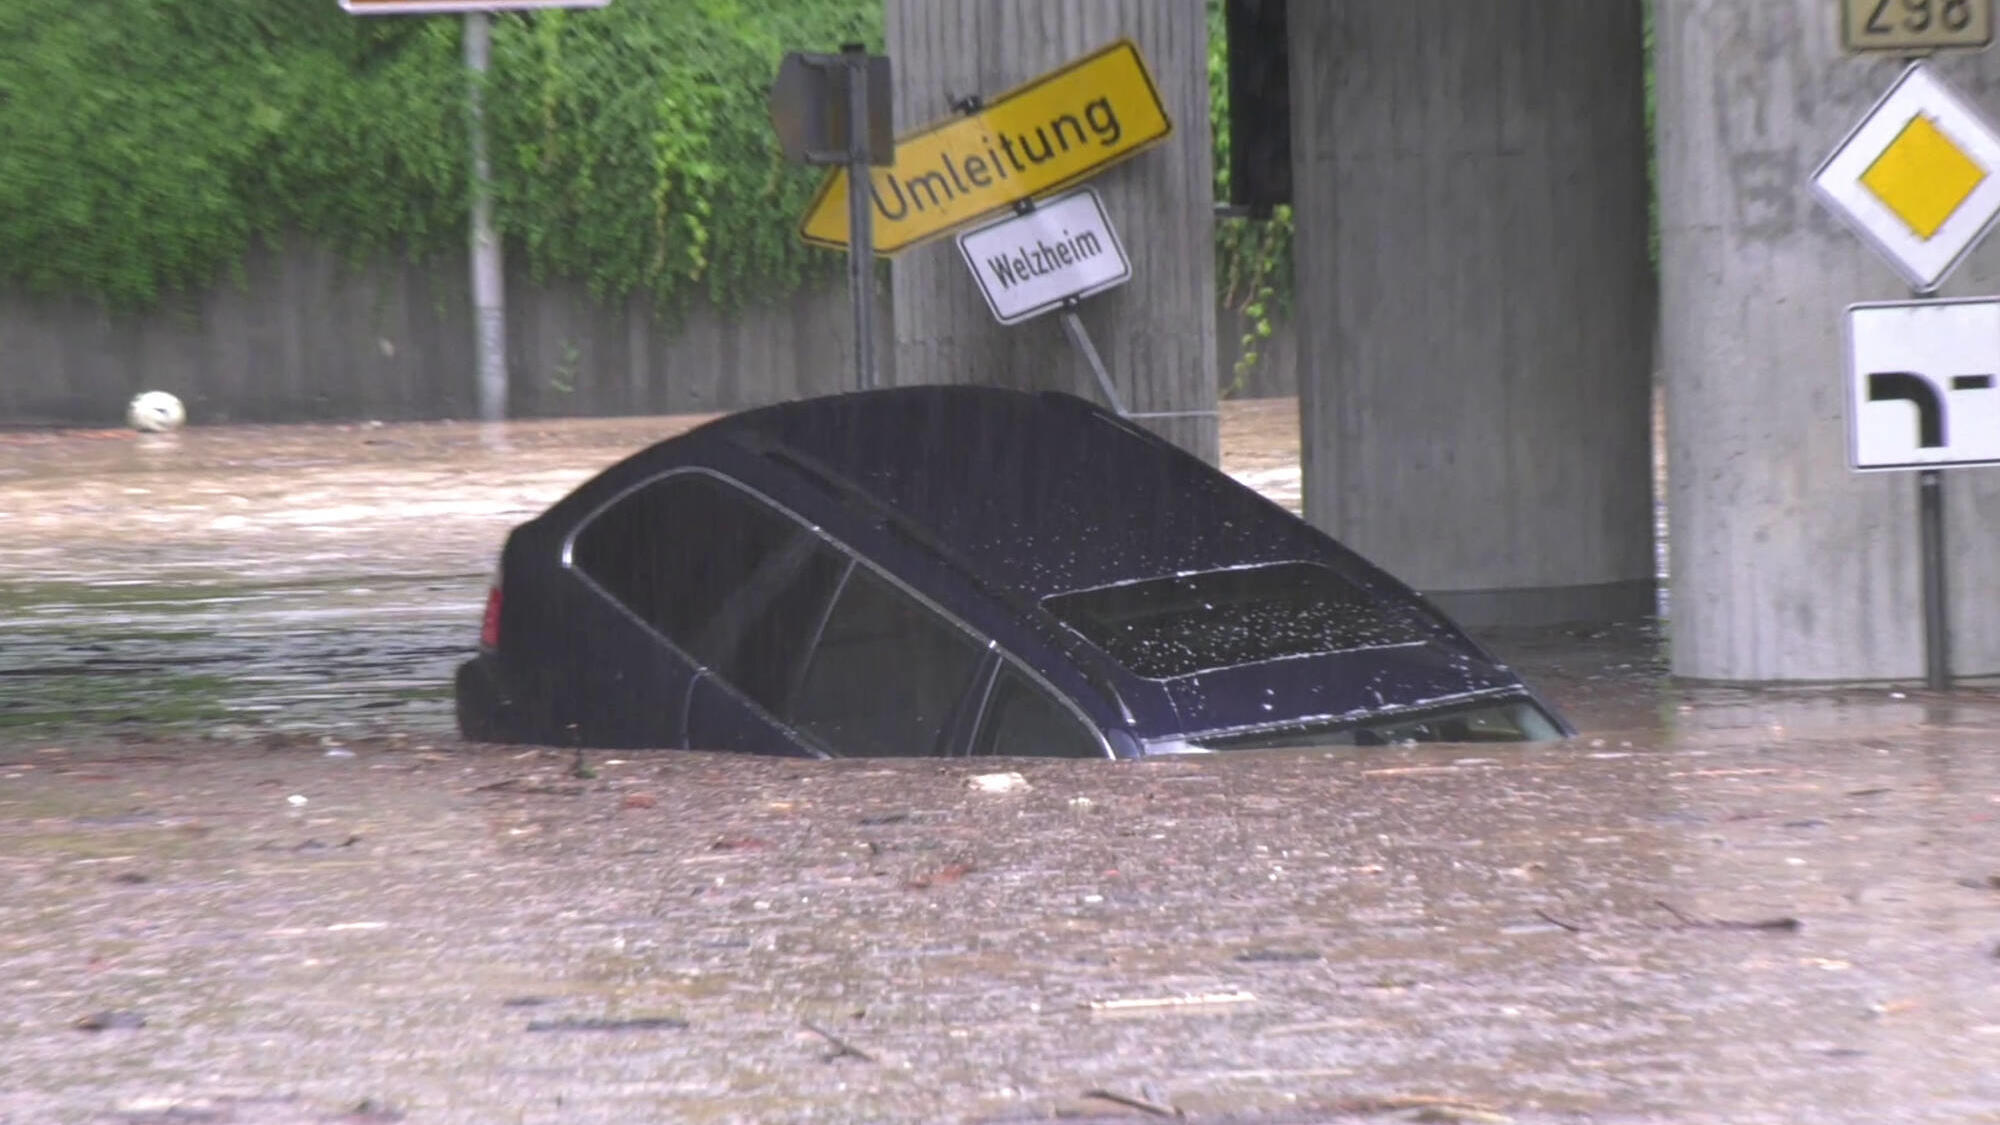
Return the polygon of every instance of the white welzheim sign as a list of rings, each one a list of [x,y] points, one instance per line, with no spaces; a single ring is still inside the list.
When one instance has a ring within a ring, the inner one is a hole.
[[[1061,306],[1065,301],[1094,294],[1124,283],[1131,277],[1131,266],[1094,189],[1086,188],[1038,205],[1035,209],[960,234],[956,242],[998,321],[1012,325]]]

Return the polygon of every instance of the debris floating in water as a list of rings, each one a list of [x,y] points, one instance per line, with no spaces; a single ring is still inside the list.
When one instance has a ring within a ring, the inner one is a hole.
[[[142,1014],[130,1011],[108,1010],[90,1014],[77,1019],[73,1025],[76,1029],[85,1031],[126,1030],[142,1028],[147,1024]]]
[[[1029,790],[1031,787],[1024,776],[1017,772],[1010,772],[976,775],[968,779],[968,786],[976,791],[987,793],[1000,794]]]
[[[525,1027],[528,1032],[599,1031],[610,1032],[621,1031],[684,1030],[689,1026],[686,1021],[671,1017],[641,1017],[628,1019],[572,1018],[529,1022]]]
[[[1655,905],[1671,914],[1684,926],[1703,928],[1794,932],[1802,929],[1802,922],[1794,916],[1780,916],[1750,921],[1711,919],[1702,919],[1681,910],[1664,901],[1655,899]]]
[[[1083,1006],[1094,1012],[1110,1014],[1154,1011],[1230,1005],[1256,1002],[1256,995],[1243,991],[1190,994],[1160,997],[1126,998],[1089,1001]]]

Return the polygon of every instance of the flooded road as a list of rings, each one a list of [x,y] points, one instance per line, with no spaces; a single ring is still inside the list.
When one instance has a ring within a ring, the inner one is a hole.
[[[1567,709],[1585,735],[1555,746],[1397,749],[1127,763],[980,762],[785,762],[682,753],[571,755],[459,744],[450,734],[449,671],[472,647],[487,576],[503,532],[617,457],[688,423],[686,420],[198,430],[159,442],[124,434],[0,435],[0,1116],[0,1122],[1144,1121],[1755,1122],[2000,1121],[2000,699],[1978,686],[1942,698],[1880,687],[1771,691],[1666,685],[1651,627],[1497,632],[1486,638]],[[1248,403],[1224,414],[1226,468],[1296,505],[1291,403]]]
[[[553,424],[237,427],[142,437],[124,433],[0,436],[0,688],[0,728],[71,729],[76,725],[171,723],[211,731],[450,732],[450,671],[473,650],[486,584],[506,531],[622,455],[700,420],[673,419]]]
[[[0,793],[0,1121],[1002,1121],[1146,1118],[1095,1090],[1213,1121],[1970,1122],[2000,1114],[2000,758],[1949,735],[1914,730],[1895,742],[1799,741],[1711,748],[1444,750],[1107,764],[1021,761],[1007,786],[975,781],[992,762],[791,762],[678,753],[601,758],[579,779],[567,755],[375,743],[187,746],[43,745],[7,756]],[[122,1014],[144,1026],[79,1031],[76,1021]]]
[[[449,733],[451,669],[472,652],[488,579],[506,532],[615,460],[703,420],[680,417],[535,423],[231,427],[142,436],[120,431],[0,435],[0,720],[0,731],[169,722],[211,732]],[[1300,499],[1295,405],[1290,399],[1235,404],[1227,429],[1231,471],[1296,511]]]

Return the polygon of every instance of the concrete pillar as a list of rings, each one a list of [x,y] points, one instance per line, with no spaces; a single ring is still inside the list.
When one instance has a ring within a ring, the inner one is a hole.
[[[1734,681],[1913,679],[1923,674],[1922,613],[1914,475],[1856,475],[1847,469],[1842,311],[1850,302],[1908,296],[1896,273],[1814,200],[1807,179],[1901,70],[1901,62],[1840,57],[1836,4],[1823,0],[1657,0],[1657,89],[1662,246],[1662,354],[1668,410],[1672,665],[1679,676]],[[1962,674],[2000,672],[2000,618],[1991,595],[2000,576],[2000,474],[1984,468],[1945,473],[1955,666]],[[1987,53],[1939,59],[1940,71],[1992,118],[2000,117],[2000,58]],[[1947,292],[1966,295],[2000,292],[2000,246],[1990,241],[1957,272]]]
[[[1641,22],[1638,0],[1338,0],[1294,0],[1290,7],[1300,391],[1306,516],[1472,624],[1632,617],[1653,611],[1648,403],[1654,299],[1647,254]]]
[[[1217,458],[1212,145],[1209,131],[1205,17],[1203,0],[886,0],[886,46],[896,69],[896,122],[899,133],[951,115],[951,101],[971,93],[991,97],[1121,37],[1135,40],[1157,83],[1175,132],[1167,141],[1092,179],[1131,259],[1134,277],[1122,288],[1088,299],[1081,314],[1126,406],[1135,412],[1207,412],[1145,423],[1211,462]],[[950,238],[904,252],[893,264],[896,379],[907,383],[946,382],[1062,390],[1103,401],[1088,368],[1073,349],[1054,313],[1012,328],[997,325]]]

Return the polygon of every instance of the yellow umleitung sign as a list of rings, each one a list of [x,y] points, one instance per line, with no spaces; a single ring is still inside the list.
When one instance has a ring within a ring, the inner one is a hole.
[[[870,170],[875,252],[894,253],[1022,199],[1050,192],[1089,176],[1166,138],[1173,127],[1135,44],[1124,39],[1001,96],[975,114],[947,120],[898,140],[894,166]],[[799,230],[806,241],[831,248],[848,245],[848,172],[840,168],[828,176],[810,204]]]

